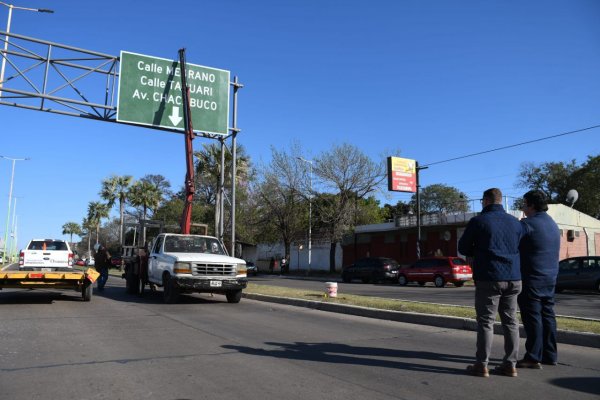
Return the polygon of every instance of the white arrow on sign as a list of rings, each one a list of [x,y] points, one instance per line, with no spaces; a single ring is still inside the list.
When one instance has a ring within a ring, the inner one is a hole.
[[[172,115],[169,116],[169,118],[173,125],[176,126],[180,123],[183,118],[179,116],[179,107],[175,107],[174,105],[172,112]]]

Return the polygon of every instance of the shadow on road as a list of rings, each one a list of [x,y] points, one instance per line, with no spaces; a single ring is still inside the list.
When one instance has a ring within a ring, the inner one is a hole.
[[[575,377],[573,378],[558,378],[550,380],[550,383],[559,387],[580,392],[592,394],[596,395],[600,395],[600,383],[597,377]]]
[[[46,289],[37,288],[37,289],[8,289],[0,291],[0,307],[4,305],[27,304],[51,304],[57,301],[76,302],[82,301],[82,296],[80,292],[72,290]]]
[[[465,374],[465,365],[474,361],[473,357],[419,351],[384,349],[386,348],[352,346],[344,344],[332,343],[305,343],[301,342],[289,343],[278,343],[268,342],[264,345],[280,347],[276,349],[267,349],[233,345],[224,345],[223,348],[255,356],[282,358],[297,360],[332,363],[347,364],[410,370],[414,371],[453,374]],[[461,367],[455,368],[437,366],[433,363],[419,362],[420,360],[452,362],[459,363]],[[373,357],[382,357],[378,359]]]
[[[55,302],[83,302],[81,292],[69,290],[37,288],[35,289],[13,289],[0,291],[0,307],[3,305],[26,304],[51,304]],[[164,304],[162,288],[153,292],[147,288],[142,295],[128,294],[123,286],[112,286],[108,283],[103,291],[98,291],[95,284],[93,289],[92,302],[97,298],[103,297],[116,301],[129,303],[148,304]],[[200,304],[227,303],[226,296],[215,294],[213,297],[208,294],[181,294],[178,300],[177,304]]]

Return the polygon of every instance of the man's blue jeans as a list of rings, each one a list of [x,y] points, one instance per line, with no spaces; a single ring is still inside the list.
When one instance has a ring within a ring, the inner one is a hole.
[[[97,280],[98,289],[101,290],[103,290],[106,283],[108,279],[108,268],[102,268],[99,270],[98,271],[100,274],[99,278]]]
[[[477,345],[476,358],[477,362],[487,366],[491,351],[493,340],[493,332],[496,315],[499,313],[504,335],[504,354],[503,363],[515,366],[518,359],[519,339],[519,322],[517,316],[517,297],[521,291],[522,281],[476,281],[475,306],[477,317]]]
[[[526,351],[525,358],[536,362],[553,363],[557,362],[556,322],[553,308],[554,304],[554,285],[538,287],[534,287],[525,285],[521,294],[519,295],[518,300],[522,320],[525,330],[527,336],[525,345]]]

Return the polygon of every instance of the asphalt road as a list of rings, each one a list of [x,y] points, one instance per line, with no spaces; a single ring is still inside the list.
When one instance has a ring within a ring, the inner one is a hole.
[[[417,301],[468,306],[474,306],[474,286],[466,286],[459,288],[449,285],[443,288],[437,288],[430,283],[423,287],[413,284],[402,286],[395,284],[362,284],[357,281],[349,284],[338,282],[338,292],[342,293]],[[560,315],[600,319],[600,293],[592,292],[582,292],[566,291],[556,295],[555,312]],[[275,275],[261,274],[255,277],[250,277],[250,281],[259,284],[281,286],[300,289],[321,291],[326,289],[323,281],[298,279],[286,276],[282,277]]]
[[[158,292],[141,298],[125,295],[121,279],[111,277],[105,291],[85,304],[76,292],[3,290],[0,295],[0,399],[287,399],[371,399],[506,399],[557,398],[597,399],[600,394],[600,350],[561,344],[559,365],[539,371],[520,369],[518,379],[494,375],[487,379],[465,375],[465,366],[473,361],[475,340],[473,332],[453,330],[344,315],[244,299],[237,305],[226,303],[224,296],[184,295],[180,304],[164,305]],[[492,363],[499,363],[502,349],[502,337],[496,336]]]

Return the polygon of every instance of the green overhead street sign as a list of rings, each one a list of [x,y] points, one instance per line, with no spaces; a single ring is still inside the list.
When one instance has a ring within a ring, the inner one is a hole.
[[[179,61],[154,57],[121,51],[117,116],[117,122],[141,124],[157,127],[184,130],[182,88]],[[186,63],[187,83],[190,89],[190,106],[194,131],[227,135],[228,129],[230,71]]]

